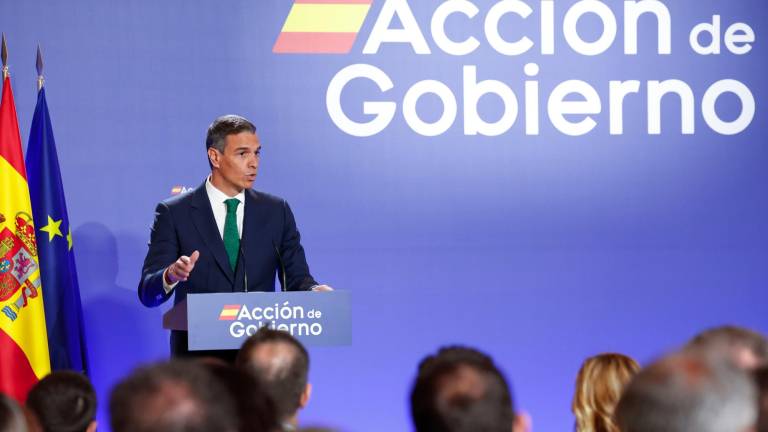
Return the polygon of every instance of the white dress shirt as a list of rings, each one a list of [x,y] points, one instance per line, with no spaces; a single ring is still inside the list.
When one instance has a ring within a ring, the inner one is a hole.
[[[211,182],[209,176],[205,184],[206,190],[214,216],[220,236],[223,238],[224,227],[226,218],[227,208],[224,201],[233,198],[238,199],[240,203],[237,208],[236,215],[238,234],[242,239],[242,231],[244,214],[245,196],[244,190],[232,197],[217,189]]]

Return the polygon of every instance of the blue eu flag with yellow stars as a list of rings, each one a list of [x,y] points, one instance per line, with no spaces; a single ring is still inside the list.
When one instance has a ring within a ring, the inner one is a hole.
[[[40,88],[31,128],[26,159],[26,164],[38,250],[39,262],[42,280],[45,315],[52,370],[70,369],[87,373],[88,367],[81,302],[73,251],[72,231],[68,216],[55,143],[44,88]]]

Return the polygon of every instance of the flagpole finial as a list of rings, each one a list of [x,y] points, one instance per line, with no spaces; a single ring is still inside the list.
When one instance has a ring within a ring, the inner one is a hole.
[[[38,84],[38,90],[42,89],[44,84],[43,69],[44,65],[40,46],[38,43],[37,49],[36,64],[36,68],[38,76],[37,78]]]
[[[3,79],[7,78],[9,74],[8,72],[7,59],[7,47],[6,40],[4,32],[2,34],[2,45],[0,51],[0,57],[2,61],[2,69]]]

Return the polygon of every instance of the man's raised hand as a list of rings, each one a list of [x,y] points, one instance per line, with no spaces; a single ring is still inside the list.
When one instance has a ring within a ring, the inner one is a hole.
[[[165,276],[166,281],[169,285],[181,281],[186,281],[194,268],[196,262],[201,254],[196,250],[189,256],[181,256],[172,264],[166,269]]]

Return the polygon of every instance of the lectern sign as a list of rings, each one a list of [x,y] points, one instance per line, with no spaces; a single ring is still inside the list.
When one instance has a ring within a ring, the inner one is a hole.
[[[238,349],[248,337],[264,326],[288,332],[305,344],[311,346],[351,345],[350,299],[348,292],[336,291],[335,292],[235,293],[222,293],[191,295],[187,297],[189,341],[189,350],[216,349]]]

